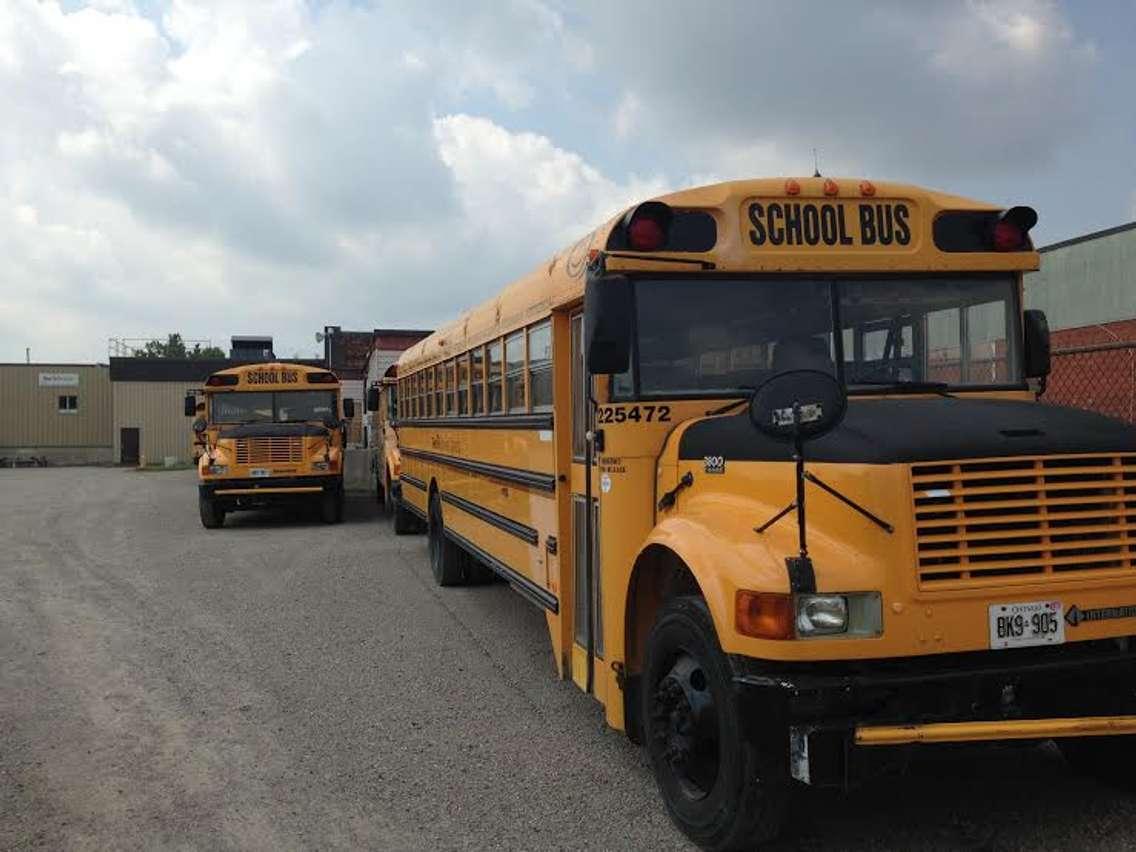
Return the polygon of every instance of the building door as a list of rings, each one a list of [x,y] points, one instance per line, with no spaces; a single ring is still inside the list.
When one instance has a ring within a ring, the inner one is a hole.
[[[139,460],[140,442],[140,428],[121,428],[120,433],[120,462],[123,464],[138,464]]]

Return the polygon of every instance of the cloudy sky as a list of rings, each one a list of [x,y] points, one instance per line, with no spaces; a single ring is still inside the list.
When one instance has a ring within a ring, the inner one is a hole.
[[[722,2],[518,0],[381,2],[372,0],[0,0],[0,361],[38,360],[105,361],[108,337],[137,338],[178,332],[224,345],[231,334],[273,333],[278,355],[313,354],[315,332],[328,323],[351,328],[430,327],[489,294],[619,208],[666,189],[736,177],[811,173],[814,146],[824,172],[920,183],[999,203],[1031,203],[1040,210],[1039,243],[1049,242],[1136,219],[1136,2],[1105,2]]]

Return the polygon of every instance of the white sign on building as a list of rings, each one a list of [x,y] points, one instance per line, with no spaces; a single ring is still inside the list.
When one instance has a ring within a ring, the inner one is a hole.
[[[47,372],[40,372],[38,383],[40,387],[79,387],[79,373]]]

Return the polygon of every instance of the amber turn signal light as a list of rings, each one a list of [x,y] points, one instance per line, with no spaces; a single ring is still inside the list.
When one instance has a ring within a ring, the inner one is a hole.
[[[735,605],[735,626],[739,633],[757,638],[782,640],[794,638],[794,612],[792,596],[786,594],[757,592],[740,590],[736,592]]]

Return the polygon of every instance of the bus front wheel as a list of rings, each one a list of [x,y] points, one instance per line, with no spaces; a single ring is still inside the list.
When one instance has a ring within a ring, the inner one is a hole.
[[[421,521],[408,509],[404,506],[400,499],[396,498],[392,500],[393,506],[393,525],[394,533],[399,536],[419,533],[423,531]]]
[[[735,696],[730,665],[719,645],[710,613],[701,596],[677,596],[664,603],[648,639],[642,689],[642,731],[658,787],[672,820],[692,840],[704,849],[721,850],[750,849],[777,836],[784,820],[791,785],[785,759],[778,748],[787,749],[787,737],[780,737],[772,725],[767,745],[746,735]]]
[[[342,521],[344,510],[344,491],[340,488],[324,491],[320,496],[320,516],[322,521],[327,524],[338,523]]]
[[[199,496],[199,512],[202,525],[207,529],[215,529],[223,526],[226,513],[224,509],[219,507],[215,498],[203,494]]]

